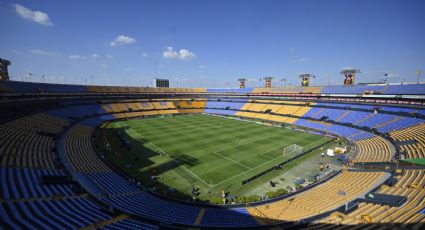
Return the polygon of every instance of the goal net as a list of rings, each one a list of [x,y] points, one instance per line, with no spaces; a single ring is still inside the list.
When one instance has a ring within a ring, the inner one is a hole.
[[[283,156],[287,156],[292,155],[290,156],[295,156],[302,153],[303,151],[303,147],[299,145],[295,144],[293,144],[288,146],[283,149]]]

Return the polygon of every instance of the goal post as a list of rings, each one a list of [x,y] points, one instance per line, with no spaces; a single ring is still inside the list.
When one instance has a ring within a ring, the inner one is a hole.
[[[302,153],[303,151],[303,147],[299,145],[295,144],[291,144],[293,145],[286,146],[283,150],[283,157],[291,155],[294,156]]]

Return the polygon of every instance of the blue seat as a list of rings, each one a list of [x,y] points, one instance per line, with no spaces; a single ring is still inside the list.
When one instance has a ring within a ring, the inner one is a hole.
[[[132,220],[128,219],[124,219],[106,226],[102,229],[128,229],[147,230],[155,230],[160,228],[157,226],[141,222],[141,221]]]
[[[0,204],[0,216],[2,220],[12,228],[15,229],[20,229],[20,227],[13,222],[10,218],[6,211],[3,207],[3,204]]]
[[[164,200],[153,196],[143,192],[133,194],[120,196],[116,196],[104,199],[104,201],[110,204],[116,208],[123,211],[137,215],[139,215],[157,220],[174,223],[187,224],[193,224],[196,218],[199,213],[200,209],[199,207],[190,206],[176,203]]]
[[[246,226],[254,227],[260,225],[255,220],[249,213],[245,208],[225,209],[211,208],[207,208],[202,219],[200,223],[201,226],[209,226],[213,227],[217,226],[224,227],[248,227]]]

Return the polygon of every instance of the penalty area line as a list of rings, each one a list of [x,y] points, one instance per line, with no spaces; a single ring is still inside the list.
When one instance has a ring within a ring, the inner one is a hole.
[[[273,135],[269,137],[267,137],[260,139],[255,139],[251,141],[241,144],[238,144],[238,145],[226,148],[215,151],[214,153],[219,152],[220,152],[231,149],[240,147],[241,146],[253,143],[260,141],[270,139],[268,138],[273,138],[277,136],[279,136],[279,134],[275,135]],[[245,140],[247,140],[246,138]]]
[[[248,169],[252,169],[251,168],[241,163],[230,158],[218,153],[219,152],[215,152],[215,154],[220,156],[224,158],[240,165]]]
[[[235,178],[239,176],[249,172],[265,165],[280,158],[283,158],[283,156],[279,156],[275,158],[274,158],[259,165],[255,167],[243,172],[231,177],[220,182],[213,185],[211,186],[214,187],[225,182]],[[266,151],[267,152],[259,153],[261,154],[269,152],[274,150],[278,148],[274,148],[274,149]],[[281,148],[285,146],[285,145],[278,147]]]
[[[171,157],[160,148],[155,145],[154,143],[150,142],[148,142],[163,154],[170,158],[181,166],[193,176],[197,179],[198,179],[202,182],[209,187],[213,187],[213,186],[204,181],[204,180],[190,170],[179,161],[176,159],[172,157]]]

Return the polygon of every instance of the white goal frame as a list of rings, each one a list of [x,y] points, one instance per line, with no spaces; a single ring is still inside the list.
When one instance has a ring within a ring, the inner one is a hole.
[[[299,145],[295,144],[291,144],[293,145],[286,146],[283,150],[283,152],[282,156],[284,157],[286,155],[294,153],[297,154],[301,154],[303,151],[303,147]]]

